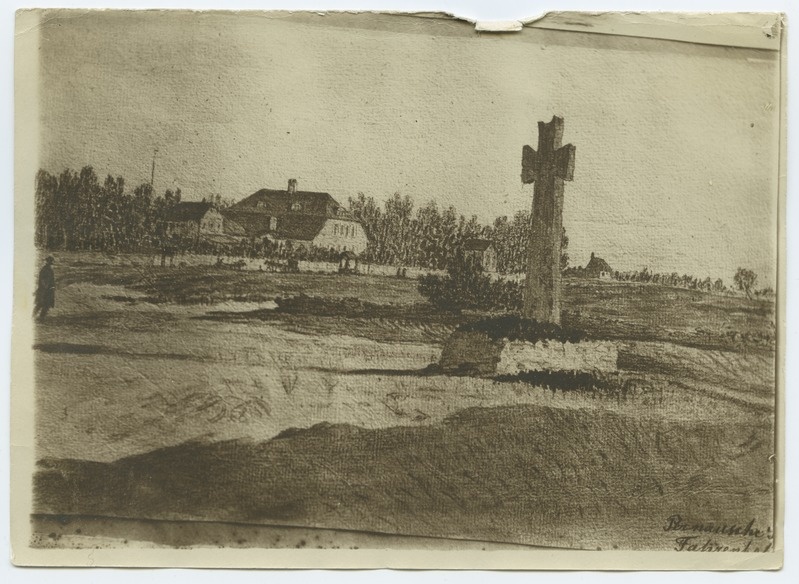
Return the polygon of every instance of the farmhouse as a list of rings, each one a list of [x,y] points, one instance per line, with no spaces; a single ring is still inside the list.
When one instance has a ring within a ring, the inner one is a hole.
[[[180,202],[166,211],[165,218],[165,231],[168,238],[190,239],[195,242],[206,241],[222,244],[230,244],[238,242],[245,235],[243,229],[222,215],[213,203],[204,202]]]
[[[591,278],[610,279],[612,275],[612,269],[608,263],[603,259],[598,257],[592,252],[588,263],[583,270],[581,275],[587,278]]]
[[[316,247],[342,252],[363,253],[368,241],[362,225],[328,193],[297,190],[297,179],[289,179],[287,190],[261,189],[223,212],[225,217],[241,227],[250,240],[267,240],[282,246],[289,246],[294,249]]]
[[[483,271],[490,272],[495,272],[497,269],[497,253],[491,241],[484,239],[470,239],[465,241],[464,246],[464,255],[466,260],[482,268]]]
[[[165,217],[165,227],[167,236],[190,237],[198,238],[203,235],[220,234],[224,233],[224,218],[214,207],[211,203],[203,202],[180,202],[167,210]]]

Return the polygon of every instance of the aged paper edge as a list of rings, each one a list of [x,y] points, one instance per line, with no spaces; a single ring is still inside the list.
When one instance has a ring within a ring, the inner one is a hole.
[[[476,32],[497,33],[517,32],[527,28],[633,37],[755,49],[780,50],[785,18],[784,14],[773,12],[722,13],[718,12],[692,13],[658,12],[597,12],[551,11],[527,20],[478,21],[445,12],[353,11],[310,11],[198,10],[176,9],[171,12],[237,13],[267,18],[289,18],[293,15],[304,15],[315,14],[319,16],[349,14],[394,15],[410,17],[461,21],[473,24]],[[26,8],[17,10],[18,15],[25,12],[58,11],[61,16],[67,15],[78,17],[90,9],[70,8],[48,8],[44,9]],[[31,22],[28,28],[16,26],[16,35],[23,34],[38,24]],[[158,11],[158,9],[123,9],[134,11]],[[701,27],[701,41],[696,37]]]
[[[787,142],[786,130],[786,46],[784,15],[772,13],[702,14],[656,13],[671,22],[687,18],[692,22],[682,24],[681,32],[667,35],[638,13],[550,13],[523,26],[527,27],[694,42],[701,32],[703,44],[719,44],[781,51],[780,97],[781,121],[777,231],[778,245],[778,301],[776,423],[775,552],[767,554],[728,553],[722,554],[694,554],[682,552],[533,550],[527,551],[494,551],[476,554],[472,551],[340,550],[224,549],[37,549],[29,547],[32,501],[31,480],[35,468],[34,439],[34,388],[32,303],[30,284],[35,277],[34,218],[33,199],[23,194],[33,192],[33,179],[38,166],[38,62],[39,16],[48,10],[23,9],[16,12],[14,65],[15,141],[14,171],[15,175],[15,245],[11,376],[11,524],[12,562],[18,566],[62,566],[250,568],[358,568],[540,570],[773,570],[782,568],[784,556],[784,481],[785,399],[784,392],[785,292],[785,221]],[[762,18],[769,18],[777,26],[776,45],[754,42],[753,26],[762,34]],[[587,31],[574,21],[559,21],[564,15],[584,19],[602,17],[601,24]],[[705,39],[706,27],[719,17],[724,25],[709,39]],[[428,14],[393,13],[407,16],[457,18],[443,13]],[[258,12],[259,17],[284,17],[292,13]],[[741,16],[732,26],[730,16]],[[76,15],[87,11],[67,9]],[[618,27],[632,25],[622,33]]]
[[[784,30],[784,15],[773,13],[686,13],[651,12],[603,13],[550,12],[537,19],[525,22],[523,26],[556,30],[639,37],[695,43],[779,51]],[[697,31],[701,26],[702,40],[697,40]]]

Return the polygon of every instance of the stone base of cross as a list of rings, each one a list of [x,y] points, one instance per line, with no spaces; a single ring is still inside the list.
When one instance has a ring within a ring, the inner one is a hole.
[[[538,151],[525,144],[522,155],[522,184],[534,183],[533,203],[523,312],[523,316],[541,322],[560,323],[561,291],[562,218],[564,193],[564,181],[573,181],[573,175],[576,149],[571,143],[561,147],[564,125],[564,120],[556,115],[549,123],[539,122]]]

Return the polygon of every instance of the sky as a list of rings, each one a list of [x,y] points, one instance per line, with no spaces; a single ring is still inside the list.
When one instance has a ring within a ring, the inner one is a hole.
[[[468,24],[437,19],[303,15],[151,14],[93,13],[45,20],[40,28],[40,166],[52,172],[92,165],[98,173],[124,176],[129,186],[149,181],[153,151],[157,148],[155,190],[180,187],[187,201],[218,194],[236,201],[261,188],[283,188],[289,178],[298,178],[299,189],[327,191],[342,202],[362,191],[382,201],[396,191],[421,204],[431,199],[486,222],[531,207],[533,185],[521,185],[521,149],[524,144],[537,145],[537,122],[558,115],[565,119],[564,142],[576,145],[575,179],[565,185],[564,221],[573,265],[584,265],[593,251],[619,270],[638,269],[720,277],[730,284],[736,267],[747,267],[759,274],[759,286],[775,285],[779,116],[779,63],[775,52],[593,34],[529,29],[515,34],[476,34]]]

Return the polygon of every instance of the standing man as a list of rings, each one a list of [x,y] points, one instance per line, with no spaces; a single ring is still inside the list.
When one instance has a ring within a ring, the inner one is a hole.
[[[52,256],[47,256],[45,264],[39,272],[37,289],[35,295],[35,300],[34,317],[41,321],[45,318],[49,310],[55,306],[55,281],[54,272],[52,266],[54,259]]]

